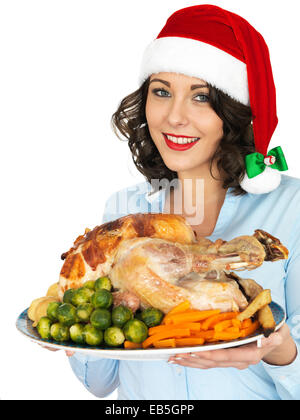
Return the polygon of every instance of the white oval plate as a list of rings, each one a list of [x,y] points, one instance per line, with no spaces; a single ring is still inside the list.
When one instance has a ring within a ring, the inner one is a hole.
[[[32,341],[47,347],[78,352],[90,355],[95,357],[122,360],[168,360],[171,355],[182,353],[197,352],[229,348],[240,346],[257,341],[259,346],[261,340],[264,336],[259,330],[250,337],[230,341],[205,344],[200,346],[160,349],[153,348],[149,349],[133,349],[113,348],[97,346],[93,347],[86,345],[79,345],[71,342],[65,343],[59,343],[52,340],[42,340],[39,335],[36,329],[32,326],[33,322],[27,317],[27,309],[20,314],[17,320],[16,326],[19,331]],[[276,331],[284,324],[286,318],[285,313],[282,307],[273,301],[270,305],[276,324]]]

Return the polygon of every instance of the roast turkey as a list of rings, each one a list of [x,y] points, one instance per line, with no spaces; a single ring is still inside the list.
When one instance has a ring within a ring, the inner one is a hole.
[[[250,279],[242,279],[229,271],[251,270],[257,268],[265,261],[275,261],[288,258],[288,251],[277,238],[262,230],[256,230],[253,236],[245,235],[226,241],[219,239],[213,242],[206,238],[198,238],[183,216],[159,213],[140,213],[129,215],[96,227],[92,230],[86,229],[85,234],[76,239],[72,248],[61,256],[64,261],[59,280],[59,295],[61,300],[65,291],[70,288],[79,288],[87,281],[96,279],[102,276],[109,276],[112,282],[116,302],[123,303],[125,299],[133,310],[153,306],[167,313],[176,305],[187,299],[190,301],[192,308],[203,310],[210,309],[219,309],[223,312],[244,310],[248,303],[246,290],[248,281],[252,286],[257,283]]]

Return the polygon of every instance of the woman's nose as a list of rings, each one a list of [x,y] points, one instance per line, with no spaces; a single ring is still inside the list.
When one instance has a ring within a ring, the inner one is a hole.
[[[168,119],[170,124],[175,126],[178,125],[184,125],[188,123],[188,119],[187,112],[186,108],[182,102],[183,101],[173,101],[173,102],[170,106],[168,115]]]

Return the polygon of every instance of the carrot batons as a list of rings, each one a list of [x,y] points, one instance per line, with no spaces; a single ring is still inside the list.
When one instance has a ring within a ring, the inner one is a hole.
[[[259,321],[254,321],[250,326],[241,330],[241,334],[240,336],[244,338],[254,333],[259,327],[260,326]]]
[[[154,342],[153,345],[156,348],[169,348],[167,347],[175,348],[176,346],[176,339],[172,338],[168,339],[166,339]]]
[[[174,324],[178,324],[188,322],[195,322],[204,320],[214,315],[220,314],[220,310],[212,310],[204,311],[194,310],[196,311],[191,311],[187,313],[183,313],[171,315],[166,321],[166,325]]]
[[[185,338],[175,339],[176,343],[176,347],[179,346],[190,346],[199,345],[203,345],[205,341],[204,338],[188,337],[189,338]]]
[[[202,324],[202,328],[203,330],[207,330],[213,328],[218,323],[222,321],[229,320],[235,318],[240,313],[238,312],[225,312],[227,313],[223,313],[215,315],[214,315],[206,319]]]
[[[240,337],[241,333],[240,331],[236,332],[221,331],[219,332],[215,332],[214,336],[214,340],[219,341],[225,341],[232,340],[236,339]]]
[[[172,308],[167,314],[166,314],[162,321],[162,324],[165,324],[167,319],[174,314],[176,314],[188,311],[190,308],[190,302],[187,300]]]
[[[249,319],[244,319],[246,320],[242,321],[242,324],[241,329],[242,329],[246,328],[251,327],[252,323],[251,318],[247,318]]]
[[[140,343],[136,343],[126,340],[124,342],[124,348],[127,349],[140,349],[142,348],[142,344]]]
[[[188,336],[190,335],[190,330],[188,329],[171,329],[171,330],[164,332],[159,333],[148,337],[145,341],[141,342],[144,349],[150,347],[154,342],[162,340],[168,338],[174,338]]]
[[[201,325],[202,324],[194,322],[196,323],[189,322],[191,323],[185,323],[173,325],[160,325],[153,327],[149,328],[148,333],[149,336],[156,334],[161,332],[170,331],[173,329],[188,329],[192,331],[200,331],[201,327]]]
[[[190,307],[189,301],[184,301],[172,309],[163,319],[162,324],[148,329],[148,338],[137,347],[133,347],[134,343],[127,342],[124,348],[141,348],[145,349],[152,346],[156,348],[170,348],[192,346],[199,346],[205,343],[210,343],[220,341],[229,341],[248,336],[254,333],[259,327],[259,322],[248,319],[241,321],[237,318],[240,312],[232,312],[220,313],[220,310],[195,310]]]
[[[202,331],[193,333],[191,336],[192,337],[198,338],[202,338],[206,341],[210,339],[213,339],[215,331],[213,330],[209,330],[205,331]]]
[[[231,327],[232,327],[232,320],[225,320],[223,321],[222,321],[214,325],[214,328],[215,332],[220,332]]]
[[[173,308],[173,309],[168,312],[167,316],[172,315],[176,313],[179,313],[184,312],[188,309],[190,309],[190,302],[187,300],[186,300]]]

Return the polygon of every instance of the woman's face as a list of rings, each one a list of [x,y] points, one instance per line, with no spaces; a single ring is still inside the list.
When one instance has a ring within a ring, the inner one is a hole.
[[[146,104],[146,117],[150,134],[164,162],[169,169],[178,172],[191,170],[205,166],[210,163],[223,135],[223,122],[209,105],[209,89],[204,80],[176,73],[161,72],[151,75]],[[178,144],[174,143],[174,138],[168,139],[166,134],[176,136]],[[191,143],[186,144],[187,140]],[[194,141],[197,137],[199,140]]]

